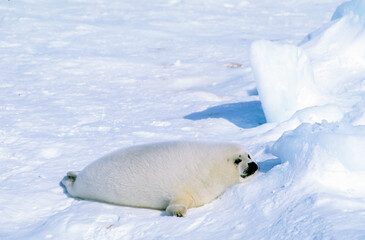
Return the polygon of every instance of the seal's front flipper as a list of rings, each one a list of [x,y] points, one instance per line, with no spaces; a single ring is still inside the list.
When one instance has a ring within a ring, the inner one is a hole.
[[[192,201],[191,197],[185,197],[187,198],[182,198],[176,199],[172,201],[171,202],[166,209],[167,214],[171,216],[184,217],[186,216],[187,209],[191,206],[192,202]]]
[[[186,216],[187,208],[186,206],[179,204],[170,204],[167,208],[166,210],[167,214],[171,216],[184,217]]]

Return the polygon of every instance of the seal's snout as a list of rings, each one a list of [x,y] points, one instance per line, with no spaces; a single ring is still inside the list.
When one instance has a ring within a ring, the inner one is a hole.
[[[247,174],[250,175],[254,174],[258,169],[258,165],[254,162],[249,162],[248,165]]]
[[[248,165],[247,169],[245,169],[244,174],[240,176],[244,178],[249,176],[255,173],[258,169],[258,165],[254,162],[249,162]]]

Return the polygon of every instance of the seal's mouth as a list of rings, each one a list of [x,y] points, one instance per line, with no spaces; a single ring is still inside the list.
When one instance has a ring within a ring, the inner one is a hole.
[[[255,173],[258,169],[258,165],[254,162],[250,162],[249,161],[248,166],[245,170],[241,176],[243,178],[245,178]]]

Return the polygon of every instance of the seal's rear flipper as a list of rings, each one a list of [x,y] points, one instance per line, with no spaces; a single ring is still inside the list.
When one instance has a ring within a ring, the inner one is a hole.
[[[62,183],[66,188],[69,193],[71,187],[74,183],[76,179],[78,174],[79,174],[79,171],[70,171],[72,172],[67,172],[67,176],[64,177],[61,182],[62,182]]]
[[[69,171],[71,172],[67,172],[67,177],[71,178],[72,180],[73,178],[73,182],[77,177],[77,176],[79,173],[79,171]]]

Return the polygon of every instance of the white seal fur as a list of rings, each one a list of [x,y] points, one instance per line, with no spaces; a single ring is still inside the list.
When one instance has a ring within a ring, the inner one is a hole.
[[[230,186],[241,182],[257,170],[257,165],[252,161],[251,157],[243,147],[237,144],[226,143],[191,142],[182,141],[178,142],[164,142],[130,147],[116,151],[97,160],[86,167],[80,172],[69,172],[62,182],[71,196],[81,198],[107,202],[115,204],[156,209],[166,209],[167,215],[184,216],[188,208],[201,206],[212,201]]]

